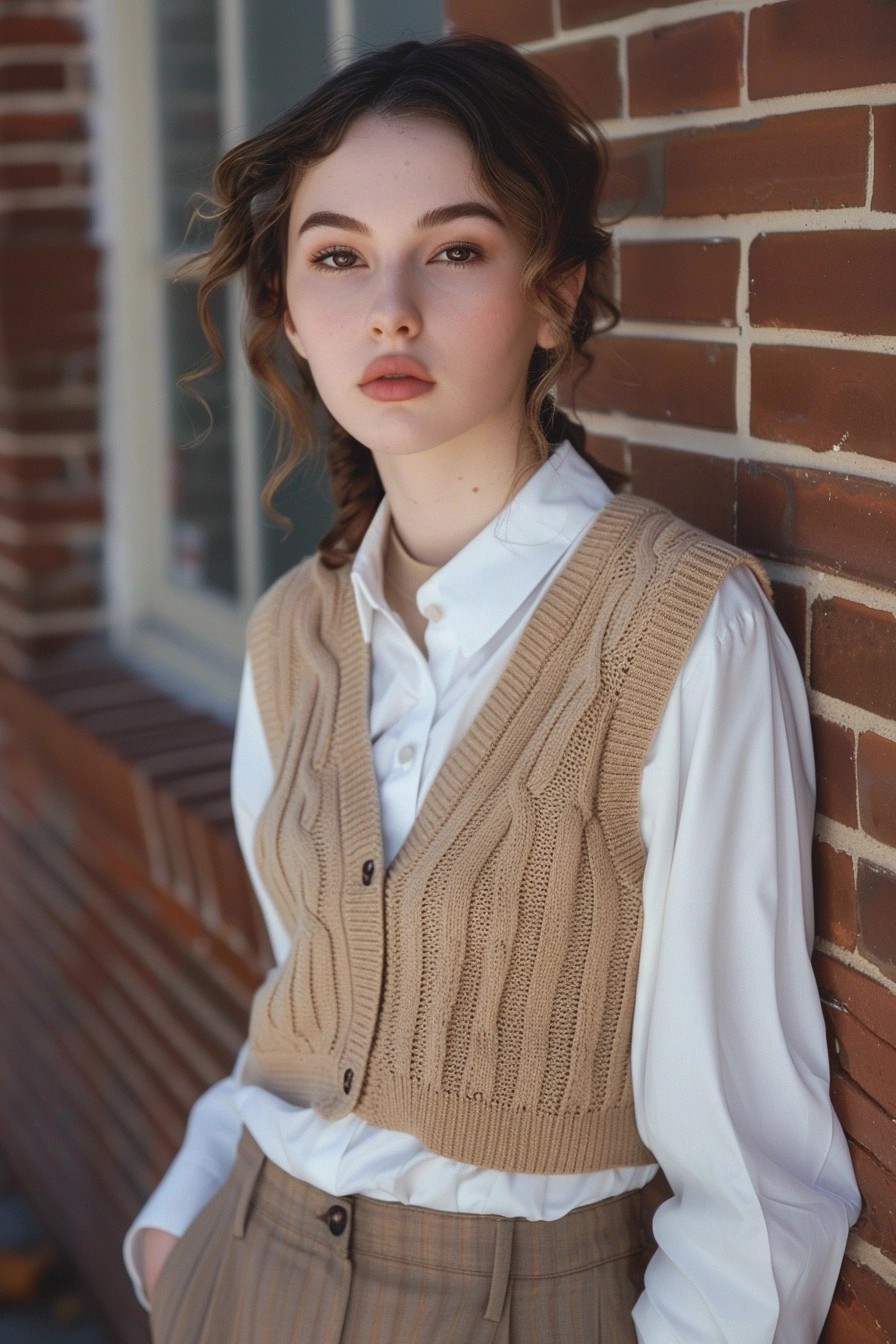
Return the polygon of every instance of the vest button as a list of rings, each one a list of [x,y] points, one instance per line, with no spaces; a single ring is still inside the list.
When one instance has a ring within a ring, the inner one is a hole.
[[[343,1089],[346,1094],[349,1094],[351,1090],[353,1079],[353,1070],[349,1068],[345,1070],[343,1078]]]
[[[326,1221],[331,1234],[338,1237],[344,1233],[347,1225],[347,1212],[345,1208],[337,1204],[330,1207],[326,1214]]]
[[[364,862],[362,869],[362,881],[365,886],[371,885],[375,871],[375,864],[373,860],[369,859]]]

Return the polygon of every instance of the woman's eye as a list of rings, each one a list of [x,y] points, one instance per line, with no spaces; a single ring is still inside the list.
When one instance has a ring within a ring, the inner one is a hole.
[[[482,254],[478,248],[471,244],[458,243],[444,248],[438,255],[445,258],[449,264],[463,266],[480,259]]]
[[[314,255],[312,259],[313,263],[327,269],[335,269],[342,270],[353,269],[358,259],[358,255],[352,249],[341,247],[327,249]]]

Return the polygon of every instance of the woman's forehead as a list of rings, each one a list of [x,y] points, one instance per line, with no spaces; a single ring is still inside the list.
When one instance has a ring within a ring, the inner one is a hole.
[[[389,116],[367,113],[352,123],[340,144],[330,155],[311,166],[299,181],[294,200],[294,211],[322,208],[340,210],[353,201],[356,209],[366,203],[371,208],[387,204],[395,208],[405,202],[412,211],[428,200],[430,209],[453,200],[481,201],[495,207],[495,203],[480,182],[471,145],[460,131],[437,118],[415,115]]]

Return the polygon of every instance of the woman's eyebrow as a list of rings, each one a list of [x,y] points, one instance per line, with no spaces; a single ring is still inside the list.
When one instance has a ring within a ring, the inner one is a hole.
[[[499,213],[482,201],[467,201],[435,208],[423,214],[415,223],[416,229],[423,231],[448,224],[459,218],[478,217],[485,218],[505,228],[505,224]],[[337,212],[322,210],[313,212],[303,221],[298,231],[299,235],[314,227],[329,227],[369,235],[371,229],[361,221],[348,215]]]

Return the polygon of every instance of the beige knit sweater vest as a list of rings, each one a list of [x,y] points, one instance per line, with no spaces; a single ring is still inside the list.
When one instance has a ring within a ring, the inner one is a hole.
[[[414,1133],[429,1150],[475,1166],[523,1172],[573,1173],[651,1161],[636,1129],[630,1071],[630,1048],[641,925],[641,887],[645,858],[639,829],[638,802],[642,762],[678,673],[722,577],[740,563],[762,572],[751,558],[685,525],[654,504],[622,495],[601,513],[535,611],[486,705],[441,770],[403,847],[388,870],[384,869],[377,787],[369,742],[369,650],[361,636],[349,573],[309,560],[282,578],[261,600],[250,624],[249,647],[262,719],[274,762],[275,784],[256,831],[258,870],[293,937],[292,953],[261,987],[253,1004],[246,1078],[334,1120],[352,1111],[375,1126]]]

